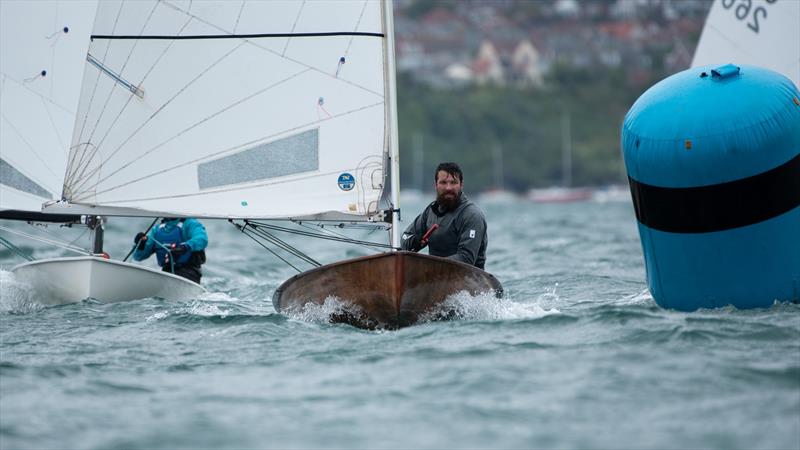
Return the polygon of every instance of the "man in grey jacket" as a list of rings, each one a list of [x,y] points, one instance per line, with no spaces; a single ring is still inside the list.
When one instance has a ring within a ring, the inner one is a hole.
[[[435,174],[435,185],[437,197],[413,222],[402,235],[401,245],[402,249],[417,252],[427,246],[431,255],[444,257],[469,264],[484,269],[486,259],[485,254],[487,243],[487,227],[483,212],[462,193],[463,183],[463,174],[457,163],[447,162],[438,165]]]

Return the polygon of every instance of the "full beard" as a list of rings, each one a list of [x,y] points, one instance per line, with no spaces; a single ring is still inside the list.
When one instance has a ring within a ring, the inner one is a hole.
[[[441,195],[437,195],[437,199],[436,201],[439,206],[439,210],[442,212],[446,212],[454,210],[458,205],[460,200],[461,194],[459,193],[458,195],[450,196]]]

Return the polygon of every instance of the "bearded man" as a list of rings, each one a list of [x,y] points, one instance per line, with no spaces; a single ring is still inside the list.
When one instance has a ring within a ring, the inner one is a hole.
[[[436,200],[429,205],[425,209],[404,232],[401,243],[402,249],[417,252],[428,246],[429,254],[459,261],[484,269],[486,259],[485,255],[487,244],[487,227],[483,212],[463,194],[463,174],[459,166],[452,162],[438,164],[435,173]]]

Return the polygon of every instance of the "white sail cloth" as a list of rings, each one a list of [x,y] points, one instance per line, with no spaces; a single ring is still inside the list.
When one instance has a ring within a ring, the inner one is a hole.
[[[45,210],[68,208],[74,213],[245,218],[350,218],[358,221],[375,212],[384,186],[386,151],[385,51],[381,3],[377,1],[165,1],[102,1],[98,7],[64,185],[64,195],[68,203],[48,206]]]
[[[69,1],[0,1],[0,210],[40,212],[42,202],[60,198],[72,130],[74,125],[90,32],[98,1]]]
[[[792,0],[715,0],[710,11],[693,59],[692,67],[717,64],[756,65],[779,72],[794,82],[796,86],[800,86],[800,1]]]

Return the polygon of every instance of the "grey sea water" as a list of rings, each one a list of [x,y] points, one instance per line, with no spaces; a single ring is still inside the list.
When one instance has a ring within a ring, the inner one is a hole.
[[[460,309],[460,320],[426,323],[396,331],[370,331],[326,323],[323,310],[290,317],[275,312],[270,301],[275,288],[295,272],[224,222],[206,222],[211,238],[204,280],[210,293],[177,303],[152,298],[114,305],[93,301],[47,308],[7,271],[21,261],[8,251],[0,252],[0,448],[533,448],[726,448],[800,449],[800,304],[778,304],[770,308],[744,311],[731,308],[684,313],[660,309],[647,292],[642,256],[630,203],[518,204],[482,204],[488,216],[490,237],[487,269],[505,285],[506,298],[460,296],[451,300]],[[109,222],[106,247],[114,257],[123,257],[135,232],[146,227],[149,221],[122,219]],[[325,263],[370,252],[364,248],[296,239],[297,245]],[[60,251],[5,235],[39,257],[59,255]],[[423,200],[403,204],[406,222],[424,206]],[[82,245],[88,239],[75,229],[64,233]],[[379,241],[384,235],[377,232],[365,237]]]

